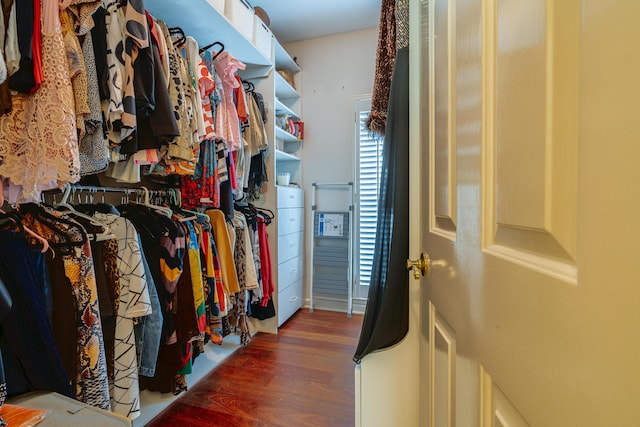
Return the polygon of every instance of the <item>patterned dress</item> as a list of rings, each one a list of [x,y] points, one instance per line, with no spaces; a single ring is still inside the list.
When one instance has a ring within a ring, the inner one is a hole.
[[[132,223],[125,218],[112,214],[97,213],[93,215],[107,225],[117,238],[117,266],[120,278],[119,306],[116,318],[114,356],[114,375],[110,393],[111,397],[112,410],[131,419],[137,418],[140,414],[139,388],[134,328],[134,319],[151,314],[151,304],[144,267],[138,241],[138,235]]]

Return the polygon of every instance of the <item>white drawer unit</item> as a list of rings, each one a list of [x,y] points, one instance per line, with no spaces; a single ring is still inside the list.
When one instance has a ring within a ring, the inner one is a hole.
[[[278,209],[278,235],[279,237],[284,235],[303,231],[304,227],[304,215],[303,208],[286,208],[284,209]]]
[[[280,292],[286,289],[290,286],[295,282],[302,279],[303,275],[303,259],[302,255],[278,265],[278,288]]]
[[[278,230],[277,251],[278,327],[298,310],[304,304],[304,288],[303,284],[304,268],[304,195],[302,188],[279,186],[276,188],[277,194],[277,224]]]
[[[290,286],[278,293],[278,304],[277,308],[278,316],[278,326],[279,326],[296,312],[303,305],[303,281],[300,279]]]
[[[278,239],[278,262],[279,264],[301,255],[303,251],[304,235],[302,231],[297,233],[293,233],[282,236]]]
[[[291,187],[277,186],[277,203],[278,209],[287,208],[304,207],[304,194],[303,190],[299,188]]]

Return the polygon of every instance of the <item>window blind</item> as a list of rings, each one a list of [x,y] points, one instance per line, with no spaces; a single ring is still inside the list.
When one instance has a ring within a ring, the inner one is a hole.
[[[359,129],[357,145],[358,161],[357,169],[358,177],[358,222],[357,231],[358,257],[358,280],[360,285],[368,286],[370,282],[376,235],[378,200],[382,161],[382,150],[383,138],[371,132],[366,128],[365,123],[370,111],[357,111]]]

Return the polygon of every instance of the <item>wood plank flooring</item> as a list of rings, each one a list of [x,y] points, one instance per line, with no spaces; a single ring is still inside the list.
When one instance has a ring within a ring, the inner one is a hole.
[[[353,426],[355,422],[354,393],[354,363],[352,359],[357,344],[363,317],[357,314],[350,318],[342,313],[315,310],[312,314],[303,308],[282,327],[277,335],[260,333],[253,337],[249,345],[239,349],[147,425],[151,427],[169,426],[194,427],[224,426],[229,427],[252,426]]]

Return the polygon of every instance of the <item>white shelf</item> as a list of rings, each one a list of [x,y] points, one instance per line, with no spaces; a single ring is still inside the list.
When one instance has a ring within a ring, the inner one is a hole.
[[[277,115],[287,114],[289,116],[295,119],[299,119],[300,117],[292,110],[286,105],[282,103],[279,99],[276,98],[276,106],[275,110]]]
[[[151,15],[162,20],[170,27],[179,27],[183,29],[186,35],[194,37],[201,47],[218,41],[224,44],[225,50],[231,53],[237,59],[246,64],[250,74],[257,74],[255,68],[260,68],[265,75],[273,65],[270,59],[266,57],[253,45],[252,41],[247,39],[228,19],[205,0],[155,0],[144,3]]]
[[[284,130],[276,126],[275,128],[276,130],[276,138],[286,142],[298,142],[300,141],[296,136],[291,134]]]
[[[294,155],[287,153],[283,151],[275,149],[276,155],[276,161],[300,162],[300,159]]]
[[[275,72],[275,78],[276,96],[280,99],[299,99],[300,97],[299,93],[282,77],[279,73]]]
[[[300,72],[300,68],[296,63],[286,51],[277,39],[275,39],[275,63],[277,69],[285,69],[295,74]]]

